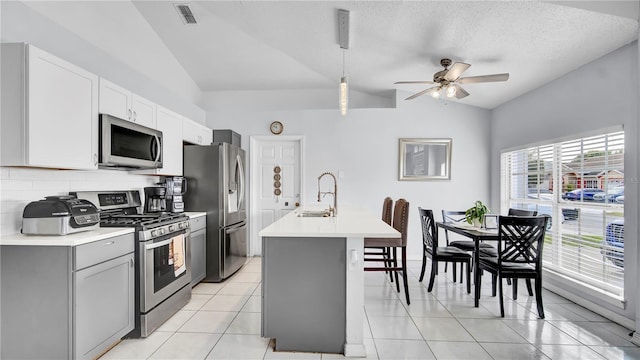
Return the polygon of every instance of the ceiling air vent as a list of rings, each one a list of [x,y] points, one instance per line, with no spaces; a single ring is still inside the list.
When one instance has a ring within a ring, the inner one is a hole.
[[[192,25],[197,24],[197,21],[195,17],[188,4],[174,4],[174,6],[180,15],[180,17],[184,23],[188,25]]]

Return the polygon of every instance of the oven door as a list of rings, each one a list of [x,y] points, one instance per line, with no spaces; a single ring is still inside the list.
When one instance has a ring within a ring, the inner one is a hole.
[[[190,230],[186,229],[144,242],[140,242],[140,264],[141,268],[140,281],[140,292],[141,312],[146,313],[179,290],[190,283],[191,279],[190,260]]]

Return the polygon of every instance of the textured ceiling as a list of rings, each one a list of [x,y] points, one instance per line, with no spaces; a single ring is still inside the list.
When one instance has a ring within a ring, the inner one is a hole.
[[[127,50],[131,57],[118,57],[152,78],[159,78],[178,63],[203,92],[231,91],[335,89],[343,70],[343,52],[339,47],[337,37],[337,9],[350,10],[350,48],[344,52],[346,68],[352,90],[375,96],[390,96],[396,88],[408,93],[423,90],[425,86],[392,84],[401,80],[431,80],[434,72],[441,70],[439,60],[444,57],[471,64],[464,77],[509,72],[510,80],[499,83],[466,84],[465,88],[471,95],[459,102],[490,109],[533,89],[637,39],[638,35],[638,1],[543,2],[539,1],[309,1],[189,1],[199,25],[183,25],[171,1],[136,1],[132,4],[128,2],[26,2],[33,8],[110,53],[119,48]],[[433,101],[425,96],[411,101]],[[121,19],[145,22],[134,25]]]

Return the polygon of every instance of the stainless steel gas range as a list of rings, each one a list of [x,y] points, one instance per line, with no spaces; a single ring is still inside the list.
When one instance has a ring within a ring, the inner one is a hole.
[[[100,227],[135,227],[136,250],[135,309],[136,317],[134,330],[126,336],[131,338],[146,337],[187,303],[191,299],[190,238],[189,220],[186,215],[179,213],[161,213],[141,214],[142,205],[139,192],[134,190],[127,191],[95,191],[70,193],[81,199],[89,200],[100,209]]]

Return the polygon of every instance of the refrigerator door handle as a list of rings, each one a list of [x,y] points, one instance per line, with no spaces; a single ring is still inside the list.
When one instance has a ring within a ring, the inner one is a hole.
[[[245,192],[245,182],[244,165],[241,157],[239,153],[236,158],[237,164],[239,168],[239,182],[238,186],[239,188],[238,207],[239,211],[241,209],[244,202]]]
[[[236,232],[242,229],[246,225],[243,225],[239,227],[225,229],[225,231],[227,234],[231,234]]]

